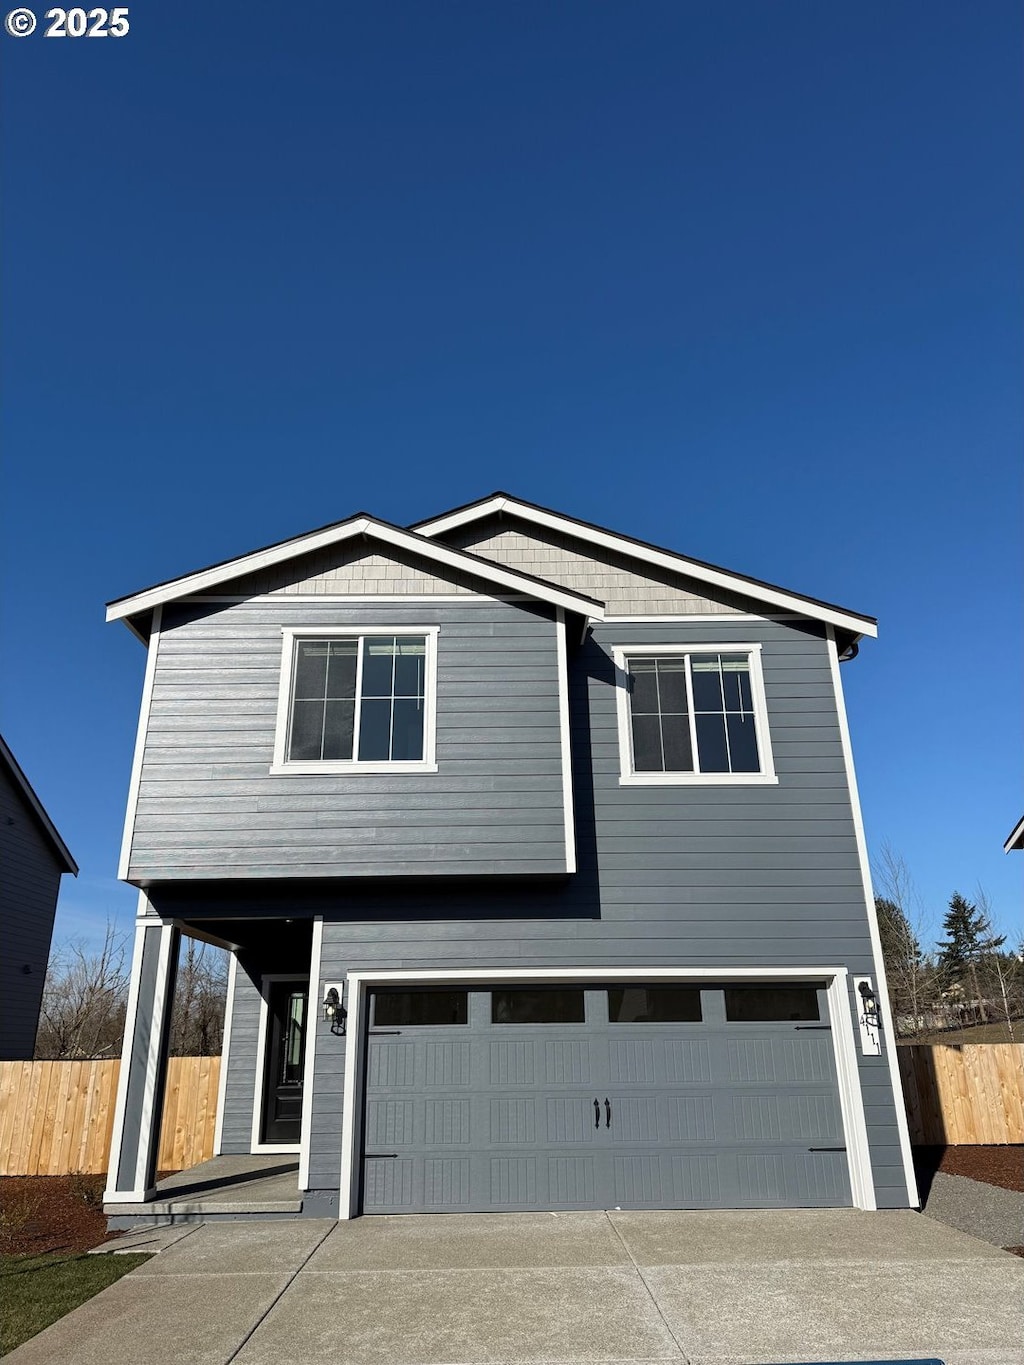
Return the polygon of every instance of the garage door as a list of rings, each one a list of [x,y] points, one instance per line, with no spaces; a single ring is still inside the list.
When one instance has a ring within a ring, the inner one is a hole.
[[[378,991],[371,993],[363,1135],[363,1207],[365,1212],[495,1211],[538,1209],[835,1206],[852,1202],[825,989],[804,983],[710,986],[504,987],[469,992],[450,988]]]

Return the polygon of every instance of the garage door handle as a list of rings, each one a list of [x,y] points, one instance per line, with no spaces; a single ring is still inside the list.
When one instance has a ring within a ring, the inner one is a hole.
[[[843,1152],[847,1150],[846,1146],[826,1146],[824,1147],[809,1147],[807,1150],[811,1152]]]
[[[607,1096],[604,1102],[606,1114],[606,1128],[610,1128],[612,1110]]]
[[[598,1099],[595,1097],[593,1101],[595,1116],[595,1128],[599,1128],[600,1124],[600,1107]]]

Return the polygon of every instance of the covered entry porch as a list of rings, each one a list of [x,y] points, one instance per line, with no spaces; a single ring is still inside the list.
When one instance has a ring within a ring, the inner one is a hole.
[[[139,1223],[246,1217],[294,1217],[303,1211],[302,1135],[308,1128],[305,1075],[312,1042],[309,1020],[314,941],[321,925],[310,918],[173,919],[153,914],[145,893],[136,927],[131,980],[104,1206],[111,1228]],[[178,961],[183,939],[197,939],[227,950],[230,956],[212,1160],[172,1174],[157,1169]]]

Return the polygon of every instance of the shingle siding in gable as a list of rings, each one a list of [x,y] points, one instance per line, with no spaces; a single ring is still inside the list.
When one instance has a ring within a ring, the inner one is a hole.
[[[764,611],[764,606],[718,589],[710,596],[706,586],[693,580],[645,569],[636,559],[606,551],[584,540],[505,517],[493,518],[445,533],[445,542],[506,566],[602,600],[609,615],[680,614],[728,614]]]
[[[63,866],[4,765],[0,764],[0,933],[3,943],[0,959],[0,1060],[25,1060],[32,1059],[60,881]]]
[[[256,596],[266,594],[285,595],[348,595],[363,596],[397,594],[408,595],[469,595],[480,590],[480,584],[456,570],[446,570],[428,561],[414,558],[401,562],[365,546],[346,542],[219,585],[210,595]]]

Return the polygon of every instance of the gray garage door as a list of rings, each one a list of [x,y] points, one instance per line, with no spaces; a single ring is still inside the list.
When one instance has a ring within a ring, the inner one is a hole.
[[[627,1208],[834,1206],[850,1204],[848,1172],[825,990],[804,984],[502,988],[471,992],[449,989],[379,991],[371,995],[364,1113],[363,1207],[366,1212]]]

